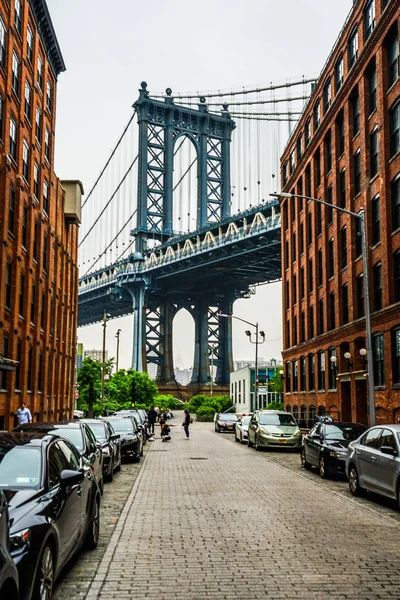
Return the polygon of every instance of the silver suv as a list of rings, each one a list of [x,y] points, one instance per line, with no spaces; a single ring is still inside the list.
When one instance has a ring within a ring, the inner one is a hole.
[[[263,448],[273,448],[282,447],[295,449],[300,451],[302,442],[302,435],[296,420],[292,414],[284,411],[268,410],[259,410],[254,412],[249,423],[248,432],[248,446],[254,446],[257,451]]]

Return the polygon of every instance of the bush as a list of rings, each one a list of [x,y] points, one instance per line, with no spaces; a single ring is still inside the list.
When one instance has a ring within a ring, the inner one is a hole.
[[[268,410],[284,410],[284,404],[280,402],[274,401],[272,401],[267,405],[265,409]]]
[[[200,406],[197,411],[196,414],[196,419],[199,421],[207,422],[211,422],[214,420],[215,410],[212,405],[203,404],[205,405]]]

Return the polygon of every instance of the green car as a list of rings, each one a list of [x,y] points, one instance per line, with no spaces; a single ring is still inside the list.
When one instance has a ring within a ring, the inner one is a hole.
[[[259,410],[254,412],[248,426],[248,446],[255,446],[256,451],[264,448],[288,448],[300,451],[302,442],[302,435],[298,425],[292,414],[284,411],[268,410]]]

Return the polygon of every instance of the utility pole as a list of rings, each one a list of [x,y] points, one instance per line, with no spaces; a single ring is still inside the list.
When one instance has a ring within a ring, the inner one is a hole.
[[[119,368],[119,349],[120,337],[121,329],[118,329],[116,335],[117,340],[116,359],[116,372],[118,372]]]
[[[103,335],[102,358],[102,374],[101,397],[101,402],[103,407],[104,399],[104,391],[105,371],[105,365],[106,359],[105,361],[106,347],[106,331],[107,319],[110,315],[108,313],[104,312],[103,319]]]
[[[214,368],[214,349],[215,345],[213,343],[211,346],[211,378],[210,395],[213,396],[213,386]]]

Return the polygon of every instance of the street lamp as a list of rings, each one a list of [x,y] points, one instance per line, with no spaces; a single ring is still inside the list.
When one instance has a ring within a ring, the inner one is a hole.
[[[121,329],[118,329],[116,333],[117,344],[116,355],[116,372],[118,372],[119,358],[119,349],[120,337]]]
[[[255,409],[256,411],[258,408],[258,345],[265,342],[265,334],[262,330],[259,334],[259,327],[258,322],[254,324],[254,323],[248,321],[233,315],[219,313],[219,316],[222,317],[239,320],[255,328],[255,338],[254,342],[251,338],[251,331],[247,330],[246,329],[245,334],[249,337],[249,341],[255,345],[255,387],[254,391]],[[258,338],[261,337],[262,341]]]
[[[366,362],[367,351],[365,348],[361,348],[359,351],[359,353],[362,359],[362,367],[365,372]]]
[[[351,353],[349,352],[345,352],[344,355],[344,357],[347,363],[348,371],[350,371],[353,365],[351,359]]]
[[[366,226],[365,213],[363,209],[358,213],[337,206],[315,198],[302,195],[282,192],[278,194],[273,192],[270,196],[281,198],[301,198],[315,202],[349,215],[359,220],[360,222],[362,248],[363,276],[365,307],[366,336],[367,344],[367,361],[368,383],[368,390],[370,409],[370,425],[374,426],[376,422],[375,397],[373,363],[372,340],[370,306],[369,287],[368,258],[368,252],[366,236]]]
[[[102,358],[102,376],[101,395],[101,399],[102,405],[103,407],[104,397],[104,388],[105,372],[105,368],[106,338],[106,331],[107,319],[111,317],[112,316],[108,313],[104,312],[103,319],[103,335]]]

